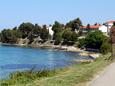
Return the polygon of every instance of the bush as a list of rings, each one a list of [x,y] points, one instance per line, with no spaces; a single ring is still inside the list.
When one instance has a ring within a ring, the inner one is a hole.
[[[55,33],[55,40],[54,44],[57,45],[59,45],[61,43],[62,39],[62,32],[57,32],[59,33]]]
[[[11,86],[17,83],[18,84],[28,84],[26,83],[31,82],[36,79],[40,79],[40,78],[52,76],[56,74],[57,72],[58,74],[58,70],[53,69],[55,70],[48,70],[46,69],[37,71],[33,71],[33,69],[29,71],[19,72],[12,73],[10,76],[10,79],[1,81],[0,86],[9,86],[10,85]]]
[[[6,83],[1,83],[1,86],[8,86],[8,84]]]
[[[86,46],[85,47],[87,48],[100,49],[101,46],[103,42],[105,42],[106,39],[107,41],[107,37],[105,35],[104,36],[102,32],[97,30],[98,31],[93,32],[89,32],[85,39],[86,43],[85,41]]]
[[[63,44],[67,45],[71,45],[75,44],[76,40],[77,42],[78,36],[79,35],[75,34],[77,33],[72,31],[68,29],[67,30],[66,29],[62,35],[63,39]]]
[[[103,42],[101,46],[100,51],[102,54],[106,54],[106,53],[110,52],[111,48],[111,45],[107,42]]]
[[[85,46],[85,38],[81,38],[83,39],[79,39],[79,42],[78,47],[81,48]]]

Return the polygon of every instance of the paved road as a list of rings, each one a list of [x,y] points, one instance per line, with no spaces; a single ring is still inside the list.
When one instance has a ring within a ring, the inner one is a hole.
[[[93,80],[89,86],[115,86],[115,63],[113,63],[105,69],[104,73],[101,74],[97,79]]]

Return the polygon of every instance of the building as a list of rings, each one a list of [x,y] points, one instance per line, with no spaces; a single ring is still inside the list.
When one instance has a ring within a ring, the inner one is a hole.
[[[115,20],[111,21],[108,21],[103,24],[99,29],[100,30],[104,33],[108,34],[109,36],[110,32],[110,28],[114,25],[113,24],[115,21]]]
[[[49,25],[47,28],[51,37],[52,40],[54,32],[52,29],[52,25]]]
[[[81,27],[80,30],[81,31],[84,33],[92,31],[100,30],[98,29],[102,26],[100,24],[96,24],[94,25],[89,25]]]
[[[107,26],[103,25],[99,27],[99,30],[106,34],[107,34],[108,30]]]
[[[113,21],[109,21],[105,22],[102,26],[101,24],[89,25],[81,27],[80,30],[81,31],[84,33],[91,31],[94,31],[99,30],[103,32],[104,34],[109,35],[110,33],[110,29],[113,25],[113,24],[115,21],[114,19]]]

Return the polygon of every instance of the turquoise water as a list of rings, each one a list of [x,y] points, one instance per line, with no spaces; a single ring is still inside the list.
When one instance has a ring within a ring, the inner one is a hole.
[[[78,55],[78,53],[72,52],[67,52],[59,51],[48,49],[43,49],[27,48],[18,47],[4,46],[0,46],[0,78],[3,78],[8,77],[9,74],[16,71],[31,70],[33,68],[35,69],[33,70],[49,69],[61,67],[63,67],[73,64],[73,60],[78,59],[90,59],[87,57],[83,57]]]

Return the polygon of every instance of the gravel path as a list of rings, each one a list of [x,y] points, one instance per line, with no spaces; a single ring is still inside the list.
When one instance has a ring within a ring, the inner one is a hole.
[[[89,86],[115,86],[115,63],[113,63],[105,69],[103,73],[94,80],[93,80]]]

